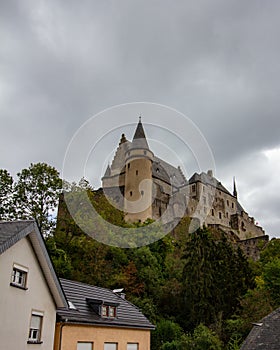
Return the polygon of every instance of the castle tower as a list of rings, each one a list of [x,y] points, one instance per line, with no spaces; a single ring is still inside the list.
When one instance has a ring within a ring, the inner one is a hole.
[[[125,185],[124,202],[125,220],[128,222],[134,222],[139,221],[143,222],[147,219],[152,217],[152,194],[153,190],[152,169],[152,165],[154,157],[153,153],[149,148],[141,120],[139,116],[139,121],[132,141],[125,153]]]

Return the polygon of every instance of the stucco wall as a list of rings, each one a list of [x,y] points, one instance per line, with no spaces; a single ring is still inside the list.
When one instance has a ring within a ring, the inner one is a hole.
[[[43,276],[36,257],[28,238],[24,238],[0,255],[0,284],[1,296],[0,300],[1,320],[0,334],[1,344],[1,349],[10,350],[16,349],[20,350],[31,349],[52,350],[53,346],[56,312],[55,305],[51,296],[47,285]],[[27,344],[29,332],[31,314],[32,310],[44,312],[42,334],[42,339],[43,343],[39,345]],[[13,266],[14,263],[21,265],[28,268],[27,285],[28,290],[23,290],[10,285]]]
[[[77,350],[77,341],[93,342],[93,350],[104,350],[104,342],[113,342],[118,343],[118,350],[127,350],[127,343],[139,343],[139,350],[150,350],[150,330],[143,330],[122,328],[104,327],[95,326],[73,325],[63,325],[57,324],[56,329],[56,337],[55,346],[54,350]],[[60,329],[62,329],[61,344],[61,348],[60,345]]]

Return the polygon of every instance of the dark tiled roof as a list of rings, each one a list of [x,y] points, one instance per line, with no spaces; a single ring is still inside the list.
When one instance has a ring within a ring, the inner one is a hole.
[[[176,168],[170,164],[157,157],[154,157],[154,161],[152,167],[152,173],[153,177],[157,178],[171,184],[176,187],[180,187],[186,184],[187,182],[182,172],[179,168]]]
[[[280,308],[279,308],[264,318],[254,326],[243,344],[240,350],[280,350]]]
[[[68,320],[68,322],[93,324],[97,325],[133,328],[154,329],[154,327],[136,306],[131,303],[112,291],[111,290],[79,282],[61,279],[61,283],[69,303],[70,302],[74,305],[76,309],[71,308],[67,309],[60,309],[58,312],[58,316],[63,320]],[[93,309],[90,305],[90,300],[95,300],[101,301],[106,304],[117,305],[117,318],[103,318],[96,312]]]
[[[28,234],[34,229],[33,224],[34,226],[34,221],[32,220],[27,220],[23,221],[17,221],[5,222],[7,221],[0,222],[0,254],[1,254],[12,246]]]
[[[132,148],[140,148],[149,149],[149,147],[146,138],[143,126],[141,122],[141,120],[139,120],[132,142]]]
[[[201,183],[210,185],[217,188],[219,190],[223,191],[223,192],[232,196],[233,196],[221,183],[220,181],[219,181],[214,177],[203,172],[200,174],[195,173],[189,180],[189,184],[191,184],[197,182],[201,182]]]

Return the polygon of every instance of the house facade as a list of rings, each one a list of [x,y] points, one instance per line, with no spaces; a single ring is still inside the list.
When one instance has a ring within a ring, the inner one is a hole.
[[[53,349],[56,318],[56,310],[60,307],[67,307],[67,302],[56,275],[49,257],[42,237],[34,221],[16,221],[14,222],[0,222],[0,288],[1,292],[0,305],[1,314],[0,312],[1,323],[0,332],[1,348],[6,349],[37,349],[48,350]]]
[[[141,312],[138,308],[126,300],[124,294],[107,289],[69,280],[61,279],[61,283],[66,294],[69,304],[69,308],[58,310],[58,315],[56,327],[55,345],[54,350],[94,350],[98,349],[105,350],[150,350],[150,332],[155,328]]]

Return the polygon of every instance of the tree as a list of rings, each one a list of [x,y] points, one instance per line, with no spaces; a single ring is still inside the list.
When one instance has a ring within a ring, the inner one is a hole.
[[[151,349],[154,350],[161,350],[164,343],[170,343],[174,341],[178,341],[181,337],[183,333],[182,328],[176,323],[170,320],[161,320],[161,321],[157,323],[157,325],[156,329],[152,334],[151,345]]]
[[[22,219],[35,219],[39,229],[43,233],[49,233],[54,226],[55,222],[55,211],[57,207],[59,194],[61,191],[62,182],[58,172],[55,168],[44,163],[38,163],[36,164],[31,164],[29,168],[23,170],[17,174],[18,180],[14,189],[14,204],[17,210],[16,217]]]
[[[240,251],[233,248],[223,235],[215,238],[209,229],[204,228],[198,230],[192,234],[186,248],[185,259],[185,263],[183,275],[183,296],[184,304],[182,310],[182,322],[184,322],[184,315],[190,315],[185,322],[186,329],[192,329],[202,323],[208,326],[214,323],[218,324],[223,319],[230,317],[236,309],[239,304],[239,298],[246,292],[248,288],[254,286],[253,276],[248,263]]]
[[[13,218],[15,213],[12,205],[13,187],[13,179],[12,177],[7,170],[3,169],[0,169],[0,220],[8,220]]]
[[[263,272],[263,278],[265,283],[264,287],[269,291],[273,301],[273,303],[275,307],[279,307],[280,305],[280,259],[278,258],[277,258],[273,261],[271,261],[267,263],[264,267]]]
[[[217,335],[211,330],[204,325],[200,323],[195,329],[193,334],[189,334],[185,336],[182,337],[181,344],[181,349],[198,350],[221,350],[222,348],[222,343],[219,339]]]

